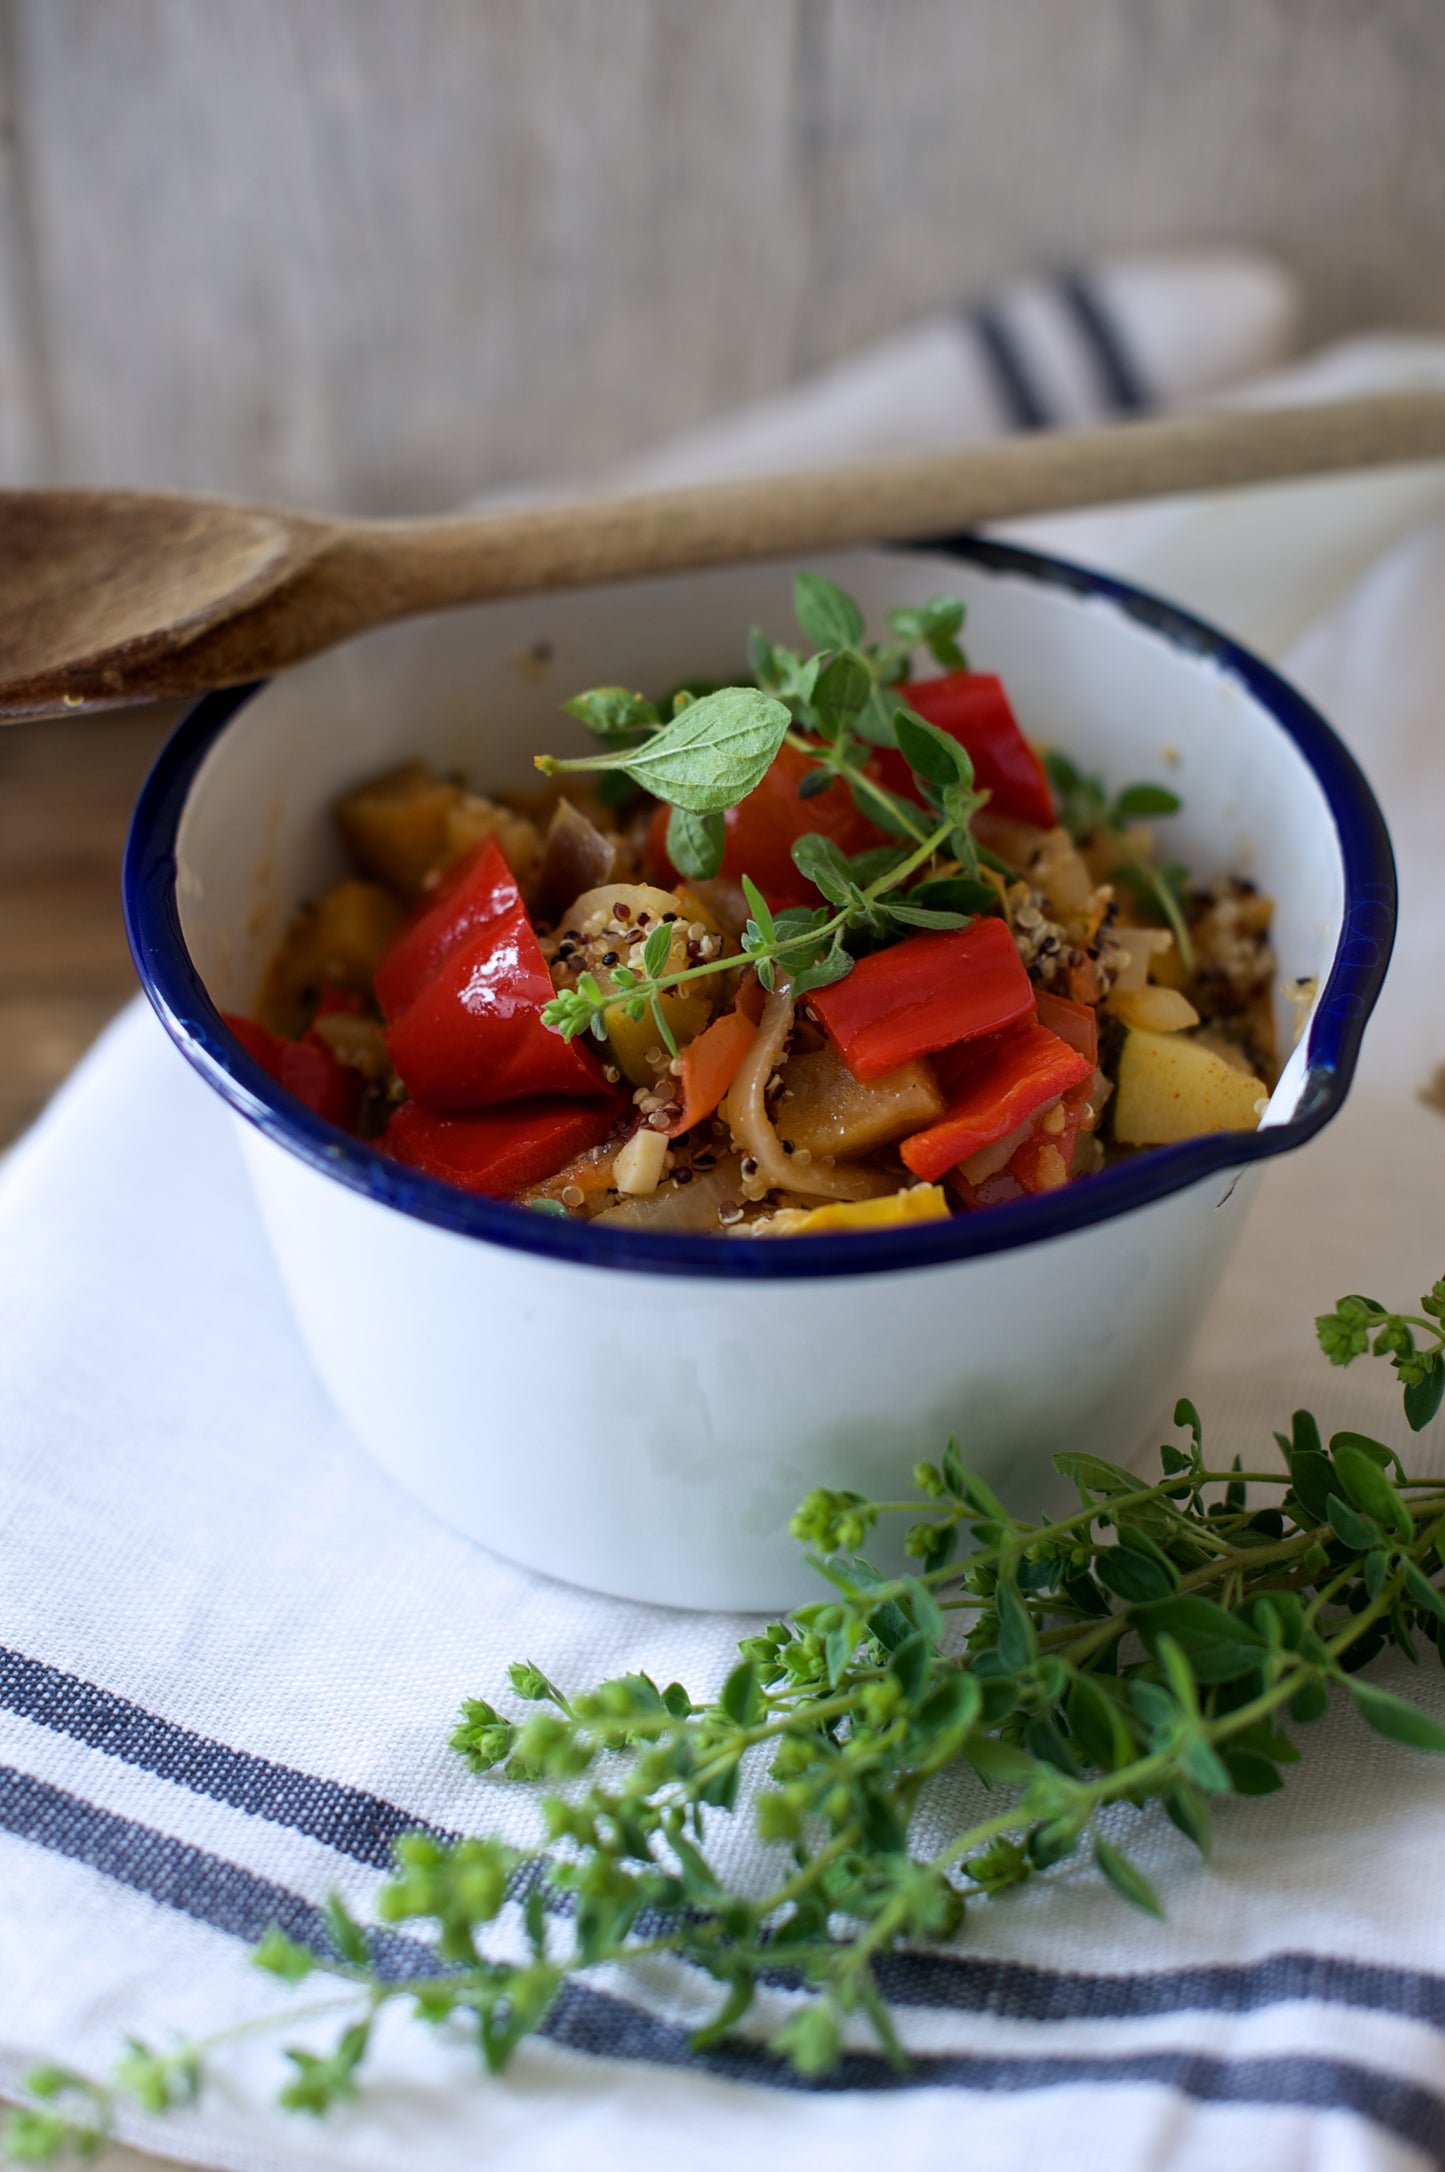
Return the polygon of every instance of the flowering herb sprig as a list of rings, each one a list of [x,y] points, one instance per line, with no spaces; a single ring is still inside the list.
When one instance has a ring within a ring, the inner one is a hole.
[[[510,1669],[520,1715],[469,1699],[450,1742],[472,1771],[543,1787],[544,1847],[526,1852],[493,1835],[450,1843],[419,1833],[397,1843],[397,1874],[376,1896],[380,1923],[431,1926],[435,1968],[400,1978],[371,1931],[332,1900],[325,1947],[313,1951],[272,1929],[255,1959],[287,1986],[320,1975],[345,2022],[329,2053],[292,2048],[283,2104],[317,2114],[355,2095],[377,2015],[392,2004],[470,2035],[490,2071],[546,2027],[565,1983],[594,1970],[665,1953],[717,1984],[717,2011],[694,2039],[702,2047],[740,2027],[764,1985],[805,1993],[767,2043],[806,2076],[827,2072],[860,2022],[900,2067],[906,2061],[875,1966],[887,1952],[956,1936],[972,1907],[1084,1854],[1127,1902],[1158,1916],[1162,1900],[1126,1850],[1127,1829],[1154,1803],[1207,1856],[1217,1803],[1276,1790],[1336,1694],[1392,1743],[1445,1752],[1445,1728],[1415,1705],[1360,1678],[1380,1650],[1445,1652],[1445,1480],[1410,1477],[1388,1443],[1295,1413],[1276,1469],[1211,1463],[1193,1405],[1179,1403],[1183,1442],[1164,1446],[1154,1480],[1080,1451],[1055,1457],[1080,1506],[1055,1520],[1014,1518],[951,1442],[938,1463],[918,1466],[914,1500],[876,1503],[853,1492],[815,1490],[791,1522],[827,1587],[824,1597],[742,1639],[736,1663],[715,1697],[634,1675],[569,1695],[529,1661]],[[195,2100],[223,2037],[162,2051],[133,2040],[106,2083],[54,2066],[29,2076],[30,2106],[11,2114],[4,2134],[10,2157],[32,2163],[99,2148],[126,2102],[153,2112]],[[1408,1315],[1352,1295],[1316,1322],[1321,1347],[1337,1365],[1371,1354],[1394,1363],[1412,1429],[1427,1423],[1445,1393],[1445,1278]],[[730,1884],[708,1842],[744,1799],[778,1869],[763,1891]],[[987,1805],[926,1845],[920,1806],[936,1776],[959,1769],[988,1783]],[[905,1518],[909,1574],[882,1576],[859,1553],[885,1522]],[[233,2034],[310,2019],[330,2006],[245,2024]],[[486,1950],[494,1925],[509,1958]]]
[[[807,658],[752,634],[751,654],[758,685],[676,695],[670,721],[643,697],[621,688],[596,688],[565,705],[604,743],[597,755],[569,760],[537,758],[546,774],[590,772],[623,777],[669,804],[668,855],[684,879],[705,880],[722,865],[725,813],[757,787],[785,740],[809,758],[798,792],[805,800],[843,780],[862,812],[897,843],[847,858],[833,840],[812,832],[798,839],[792,855],[799,872],[825,899],[824,907],[771,910],[748,876],[741,881],[750,914],[740,947],[770,990],[781,973],[799,996],[849,972],[854,950],[917,928],[957,928],[997,900],[980,878],[979,853],[969,825],[988,797],[975,788],[972,762],[958,742],[907,708],[890,690],[904,678],[913,649],[925,644],[941,662],[958,662],[963,603],[946,598],[890,614],[891,644],[864,644],[864,618],[854,599],[822,576],[801,573],[795,580],[795,604],[803,631],[821,646]],[[737,968],[730,956],[667,972],[665,944],[643,954],[642,971],[620,967],[606,989],[588,972],[544,1007],[543,1021],[569,1039],[588,1030],[605,1039],[605,1013],[618,1003],[636,1020],[650,1014],[669,1053],[677,1053],[661,996],[690,982]],[[884,789],[866,770],[874,748],[898,748],[915,776],[923,806]]]

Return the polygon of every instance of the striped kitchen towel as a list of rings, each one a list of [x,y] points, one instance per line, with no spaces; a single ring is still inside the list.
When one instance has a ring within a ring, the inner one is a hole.
[[[627,463],[628,486],[654,487],[949,448],[1020,429],[1069,427],[1197,401],[1280,364],[1291,350],[1299,309],[1298,284],[1281,265],[1252,251],[1221,248],[1126,256],[1056,273],[1020,278],[954,309],[930,315],[747,410]]]
[[[103,2071],[128,2031],[160,2044],[266,2018],[287,1996],[248,1965],[246,1949],[272,1923],[311,1938],[333,1889],[365,1917],[399,1831],[536,1833],[529,1791],[468,1773],[444,1744],[463,1695],[505,1695],[507,1661],[529,1656],[565,1685],[638,1669],[716,1687],[743,1623],[606,1601],[529,1575],[450,1534],[371,1466],[329,1407],[297,1341],[222,1109],[137,1006],[113,1028],[0,1176],[0,2089],[42,2059]],[[861,2034],[836,2076],[805,2087],[764,2050],[798,1994],[769,1988],[741,2040],[697,2056],[686,2041],[716,1990],[663,1960],[574,1989],[500,2082],[447,2033],[387,2026],[363,2099],[320,2126],[272,2110],[280,2055],[263,2033],[232,2044],[199,2106],[161,2124],[130,2117],[127,2138],[212,2166],[623,2172],[641,2163],[865,2172],[880,2160],[1007,2172],[1053,2151],[1082,2172],[1385,2172],[1445,2164],[1445,1904],[1439,1876],[1443,1781],[1431,1760],[1385,1743],[1341,1710],[1316,1730],[1307,1760],[1280,1796],[1224,1805],[1210,1867],[1160,1817],[1120,1813],[1130,1850],[1168,1902],[1162,1926],[1123,1907],[1085,1865],[973,1914],[960,1944],[890,1961],[887,1986],[912,2063],[896,2074]],[[1381,793],[1400,849],[1406,917],[1396,966],[1348,1110],[1310,1151],[1271,1166],[1241,1249],[1180,1385],[1203,1406],[1215,1441],[1253,1451],[1296,1404],[1326,1399],[1335,1422],[1381,1430],[1390,1398],[1370,1377],[1323,1372],[1309,1321],[1346,1288],[1413,1293],[1441,1270],[1445,1122],[1423,1094],[1445,1053],[1438,1001],[1445,884],[1436,838],[1445,764],[1436,718],[1445,668],[1445,523],[1400,542],[1293,652],[1291,667],[1355,744]],[[400,1973],[421,1965],[417,1941],[388,1933],[385,1958]],[[1445,1716],[1439,1669],[1409,1692]],[[734,1858],[745,1873],[753,1842],[739,1819]],[[321,2023],[286,2040],[325,2043]]]

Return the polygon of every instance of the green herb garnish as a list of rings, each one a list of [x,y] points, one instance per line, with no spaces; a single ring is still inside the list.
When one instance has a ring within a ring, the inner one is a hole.
[[[988,796],[975,789],[971,760],[960,744],[903,706],[889,691],[920,641],[945,662],[955,657],[964,605],[947,597],[891,616],[895,644],[863,646],[864,614],[852,598],[823,576],[803,573],[795,579],[795,605],[804,632],[822,646],[807,658],[752,634],[749,651],[758,686],[722,689],[694,698],[685,689],[669,723],[641,696],[620,688],[596,688],[565,705],[604,741],[607,752],[569,761],[538,757],[546,774],[588,771],[626,778],[670,805],[667,853],[683,878],[700,881],[718,872],[725,845],[723,814],[755,789],[786,739],[813,763],[799,786],[803,799],[842,780],[874,824],[900,843],[847,860],[831,840],[809,833],[794,848],[795,865],[834,909],[795,909],[773,916],[751,884],[744,884],[751,915],[741,945],[769,990],[783,973],[798,996],[836,979],[852,968],[852,945],[882,942],[911,928],[959,928],[980,909],[979,857],[969,824]],[[659,999],[675,987],[736,968],[736,957],[721,957],[674,971],[619,972],[608,990],[587,974],[544,1006],[543,1021],[568,1039],[588,1031],[605,1037],[604,1013],[620,996],[631,1018],[651,1014],[672,1049]],[[876,745],[898,747],[916,776],[924,807],[890,793],[865,772]],[[937,859],[946,858],[970,888],[968,905],[898,893]]]
[[[588,771],[622,771],[632,783],[697,817],[721,813],[757,788],[778,753],[791,722],[785,705],[753,688],[732,687],[683,703],[671,719],[638,740],[604,756],[566,760],[544,755],[536,758],[536,766],[548,775]],[[637,710],[649,706],[634,698]]]
[[[1412,1703],[1358,1679],[1378,1651],[1445,1645],[1445,1480],[1410,1477],[1388,1444],[1349,1430],[1324,1441],[1312,1415],[1296,1412],[1276,1470],[1210,1464],[1194,1406],[1181,1400],[1158,1480],[1069,1450],[1054,1458],[1081,1505],[1055,1522],[1015,1519],[951,1443],[939,1463],[918,1466],[916,1499],[880,1504],[850,1492],[815,1490],[791,1522],[828,1587],[824,1597],[741,1641],[736,1664],[713,1699],[632,1675],[569,1697],[529,1661],[510,1670],[524,1717],[469,1699],[450,1743],[471,1769],[544,1785],[545,1848],[525,1854],[497,1837],[400,1840],[396,1876],[377,1896],[380,1921],[435,1925],[436,1972],[400,1983],[379,1973],[368,1931],[335,1899],[326,1910],[330,1951],[312,1952],[273,1928],[256,1961],[289,1986],[320,1974],[332,1990],[326,2002],[161,2053],[132,2040],[107,2083],[52,2066],[25,2078],[33,2104],[8,2116],[5,2147],[20,2162],[100,2149],[122,2101],[155,2113],[195,2098],[208,2057],[234,2037],[340,2009],[347,2019],[330,2054],[292,2050],[282,2104],[319,2113],[353,2096],[377,2013],[397,2003],[428,2023],[464,2016],[494,2072],[544,2021],[569,1977],[662,1953],[683,1959],[717,1982],[718,2012],[694,2039],[708,2045],[741,2023],[764,1977],[791,1970],[810,1995],[770,2046],[807,2076],[835,2065],[850,2016],[864,2016],[891,2058],[905,2064],[874,1969],[884,1953],[957,1934],[970,1908],[1085,1853],[1125,1901],[1158,1915],[1163,1902],[1118,1839],[1118,1813],[1155,1802],[1206,1856],[1215,1800],[1274,1791],[1300,1753],[1296,1740],[1340,1693],[1390,1742],[1445,1752],[1445,1728]],[[1413,1430],[1427,1423],[1445,1395],[1445,1278],[1408,1315],[1351,1295],[1315,1324],[1332,1364],[1371,1354],[1393,1362]],[[735,1891],[707,1843],[739,1802],[745,1770],[759,1777],[750,1813],[780,1862],[771,1892]],[[930,1780],[953,1769],[979,1774],[998,1794],[988,1814],[920,1851],[918,1807]],[[883,1578],[859,1555],[884,1519],[906,1518],[911,1574]],[[521,1913],[522,1958],[488,1958],[486,1929],[511,1905]]]

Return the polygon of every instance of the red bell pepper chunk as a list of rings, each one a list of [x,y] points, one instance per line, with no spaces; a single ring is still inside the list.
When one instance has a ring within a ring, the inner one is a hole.
[[[411,1167],[472,1192],[500,1198],[510,1196],[549,1177],[577,1155],[603,1142],[616,1119],[618,1102],[609,1101],[544,1100],[462,1116],[440,1115],[413,1101],[403,1104],[393,1115],[379,1144],[384,1152]]]
[[[977,787],[990,790],[989,811],[1047,829],[1053,827],[1056,817],[1048,781],[1042,763],[1021,732],[1001,680],[995,675],[960,671],[930,680],[907,683],[896,690],[898,699],[959,742],[972,759]],[[896,750],[886,749],[879,756],[880,780],[891,790],[903,797],[918,798],[907,762]]]
[[[724,814],[726,840],[720,874],[735,882],[746,872],[771,904],[816,903],[816,894],[792,862],[791,846],[804,834],[814,833],[830,838],[850,857],[882,842],[881,834],[855,806],[847,786],[836,782],[813,797],[799,798],[798,784],[817,767],[801,750],[784,745],[757,789]],[[667,807],[655,814],[649,837],[649,865],[655,879],[667,887],[678,880],[666,855]]]
[[[374,983],[389,1020],[386,1042],[393,1062],[412,1097],[442,1111],[545,1095],[608,1096],[607,1085],[596,1057],[543,1024],[542,1008],[555,994],[550,972],[512,875],[495,843],[490,843],[432,905],[404,928],[377,970]]]
[[[1012,1156],[1007,1166],[1025,1192],[1036,1193],[1056,1189],[1067,1183],[1078,1139],[1083,1128],[1092,1128],[1091,1079],[1065,1093],[1060,1104],[1062,1127],[1052,1135],[1039,1124]]]
[[[332,985],[326,985],[321,989],[314,1016],[318,1019],[337,1015],[360,1016],[365,1015],[366,1003],[361,994]]]
[[[977,1209],[1062,1187],[1069,1179],[1079,1134],[1094,1127],[1095,1115],[1091,1102],[1092,1082],[1068,1090],[1059,1104],[1065,1118],[1060,1131],[1050,1134],[1043,1129],[1043,1118],[1038,1119],[1002,1169],[973,1184],[960,1168],[949,1173],[948,1180],[966,1207]]]
[[[1038,1021],[1061,1038],[1096,1065],[1098,1060],[1098,1021],[1096,1011],[1089,1005],[1039,989],[1036,996]]]
[[[275,1078],[281,1051],[286,1044],[282,1038],[255,1022],[238,1014],[222,1013],[223,1022],[249,1055]]]
[[[865,1083],[914,1058],[1010,1027],[1033,1013],[1035,994],[1009,930],[1000,919],[981,919],[963,929],[921,933],[860,960],[846,977],[813,993],[806,999],[854,1075]]]
[[[231,1014],[223,1014],[223,1021],[250,1054],[277,1083],[320,1117],[347,1130],[356,1127],[364,1086],[358,1071],[343,1063],[319,1037],[309,1034],[299,1041],[288,1041],[250,1020]]]
[[[901,1158],[912,1173],[932,1183],[985,1146],[1006,1138],[1039,1109],[1092,1078],[1094,1065],[1046,1028],[1031,1020],[981,1055],[977,1068],[937,1123],[901,1142]]]
[[[474,848],[445,870],[438,885],[406,920],[375,970],[373,985],[384,1018],[389,1024],[405,1010],[464,940],[520,907],[520,890],[495,841]]]

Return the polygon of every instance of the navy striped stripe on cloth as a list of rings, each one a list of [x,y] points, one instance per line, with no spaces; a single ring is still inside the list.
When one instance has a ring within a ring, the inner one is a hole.
[[[97,1685],[0,1646],[0,1706],[147,1772],[320,1842],[370,1868],[389,1870],[394,1842],[404,1832],[426,1829],[444,1841],[460,1837],[425,1826],[425,1821],[368,1792],[229,1747],[170,1722]]]
[[[1119,326],[1095,283],[1079,271],[1066,271],[1058,274],[1054,285],[1069,310],[1089,354],[1108,408],[1124,414],[1140,413],[1153,405],[1145,380]]]
[[[885,1994],[896,2004],[1047,2023],[1086,2018],[1128,2020],[1193,2010],[1237,2014],[1302,2000],[1392,2015],[1445,2031],[1445,1975],[1285,1951],[1248,1964],[1213,1964],[1128,1974],[1062,1973],[1028,1964],[938,1952],[885,1954],[876,1965]],[[98,1686],[0,1646],[0,1706],[172,1783],[329,1846],[337,1853],[383,1872],[392,1868],[392,1842],[404,1832],[424,1832],[445,1843],[460,1837],[376,1795],[220,1744]],[[255,1929],[236,1924],[236,1936],[260,1936],[270,1918]],[[780,1968],[772,1979],[786,1986],[797,1978]],[[20,1830],[0,1813],[0,1824]]]
[[[947,2088],[991,2094],[1037,2092],[1076,2084],[1161,2086],[1201,2103],[1346,2112],[1445,2163],[1445,2103],[1418,2084],[1340,2059],[1299,2054],[1231,2060],[1191,2051],[1157,2050],[1111,2057],[1097,2054],[921,2053],[901,2072],[879,2054],[849,2051],[830,2075],[806,2080],[758,2043],[738,2040],[698,2052],[685,2028],[574,1980],[565,1986],[542,2031],[551,2043],[586,2056],[701,2072],[718,2079],[777,2089],[841,2093]],[[302,1941],[326,1949],[322,1911],[273,1881],[25,1774],[0,1766],[0,1828],[88,1867],[196,1921],[252,1943],[274,1922]],[[425,1944],[391,1932],[372,1932],[373,1951],[383,1972],[398,1981],[433,1972],[434,1962]]]
[[[1048,282],[1061,307],[1058,331],[1065,338],[1071,332],[1086,369],[1098,389],[1100,412],[1127,415],[1142,413],[1154,404],[1144,373],[1098,284],[1081,272],[1065,270]],[[964,320],[974,335],[990,376],[1002,417],[1010,429],[1022,431],[1051,427],[1060,421],[1046,389],[1047,373],[1031,350],[1027,328],[1009,307],[1007,293],[965,309]]]
[[[1048,427],[1053,418],[1029,361],[1000,309],[985,304],[970,308],[966,319],[975,334],[988,364],[1008,425],[1020,431]]]
[[[1157,2083],[1200,2102],[1289,2106],[1350,2112],[1445,2163],[1445,2104],[1421,2087],[1345,2060],[1291,2054],[1243,2061],[1169,2050],[1106,2055],[958,2053],[918,2055],[901,2075],[877,2054],[851,2053],[825,2081],[805,2083],[761,2048],[741,2041],[696,2053],[684,2028],[574,1981],[554,2008],[545,2032],[554,2043],[592,2056],[695,2069],[723,2079],[771,2087],[869,2090],[936,2086],[988,2092],[1044,2090],[1074,2083]],[[887,1955],[879,1964],[880,1987],[899,2006],[1052,2023],[1081,2019],[1122,2021],[1187,2012],[1240,2014],[1300,2000],[1366,2010],[1445,2029],[1445,1977],[1309,1954],[1279,1953],[1254,1963],[1111,1975],[1068,1974],[1023,1964],[936,1953]],[[399,1832],[431,1828],[382,1798],[216,1742],[99,1687],[14,1651],[0,1649],[0,1706],[188,1790],[307,1836],[371,1867],[385,1868]],[[87,1866],[161,1905],[250,1944],[272,1924],[323,1952],[329,1946],[322,1911],[297,1893],[227,1860],[19,1771],[0,1767],[0,1829]],[[433,1971],[435,1957],[424,1942],[385,1930],[372,1934],[378,1966],[397,1981]],[[775,1981],[791,1987],[796,1979],[779,1969]]]
[[[88,1867],[160,1904],[249,1944],[256,1944],[273,1925],[320,1953],[333,1951],[321,1910],[287,1888],[152,1827],[104,1809],[36,1777],[0,1765],[0,1829]],[[435,1957],[424,1943],[384,1931],[371,1932],[378,1966],[397,1979],[435,1972]]]

